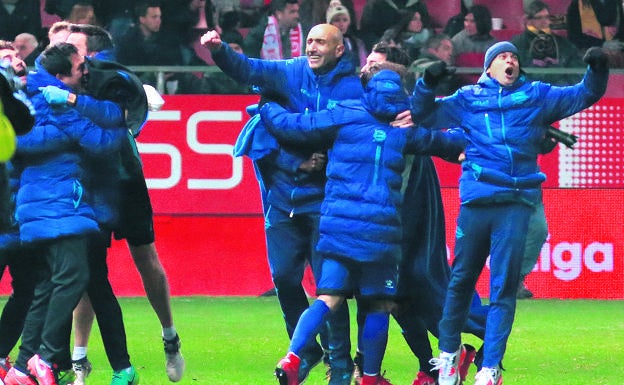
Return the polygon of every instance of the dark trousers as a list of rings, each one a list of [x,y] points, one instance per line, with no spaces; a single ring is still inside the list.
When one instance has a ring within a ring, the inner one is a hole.
[[[110,365],[115,372],[130,366],[130,361],[126,343],[126,337],[121,308],[110,284],[108,277],[108,269],[106,261],[107,247],[107,243],[104,238],[99,235],[91,238],[89,250],[89,261],[90,279],[87,288],[87,293],[91,301],[97,320],[104,346]]]
[[[71,324],[73,310],[79,301],[87,285],[89,277],[87,258],[88,239],[86,235],[59,238],[35,245],[35,267],[38,277],[32,304],[26,317],[19,354],[15,367],[21,371],[27,373],[27,361],[35,354],[39,354],[41,358],[47,362],[55,364],[64,369],[68,358],[67,353],[69,349],[70,335],[67,326]]]
[[[21,336],[26,316],[33,299],[34,291],[37,282],[35,272],[33,269],[33,255],[29,248],[17,248],[16,249],[6,250],[1,252],[0,272],[4,271],[5,267],[8,267],[12,280],[11,284],[12,288],[12,292],[3,309],[0,318],[0,358],[7,356],[15,346]]]
[[[292,334],[302,313],[308,308],[309,303],[301,283],[306,262],[310,263],[314,276],[318,281],[321,265],[321,258],[316,255],[315,248],[318,238],[319,213],[301,214],[290,217],[288,213],[270,206],[265,213],[265,229],[267,244],[268,261],[273,281],[286,324],[287,333],[292,339]],[[322,343],[329,352],[329,363],[332,368],[350,370],[352,366],[348,306],[346,300],[338,311],[330,316],[326,327],[322,328],[320,334]],[[313,339],[304,349],[301,354],[306,360],[311,353],[319,347]]]

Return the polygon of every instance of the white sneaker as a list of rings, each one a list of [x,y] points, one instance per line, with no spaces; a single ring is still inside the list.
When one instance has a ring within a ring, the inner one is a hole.
[[[85,357],[79,360],[72,361],[72,367],[76,377],[72,385],[85,385],[85,379],[88,377],[92,370],[92,366],[89,360]]]
[[[168,377],[170,381],[174,382],[178,382],[182,378],[185,368],[185,362],[180,350],[181,343],[178,335],[176,335],[174,339],[170,340],[166,340],[163,338],[164,347],[166,359],[166,372]]]
[[[476,374],[475,378],[476,380],[475,385],[502,385],[502,373],[499,367],[492,368],[484,367]]]
[[[439,385],[459,385],[461,381],[458,367],[463,355],[465,355],[465,351],[462,344],[456,352],[452,353],[441,351],[439,358],[431,358],[430,363],[435,367],[431,370],[438,370],[439,372],[438,381]]]

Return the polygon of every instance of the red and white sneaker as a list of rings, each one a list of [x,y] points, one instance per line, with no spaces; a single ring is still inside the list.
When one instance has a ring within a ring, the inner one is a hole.
[[[30,374],[36,378],[39,385],[58,385],[56,377],[51,365],[42,360],[38,354],[36,354],[28,360],[27,366]]]
[[[10,361],[10,357],[7,356],[3,361],[5,362],[0,362],[0,380],[4,380],[9,371],[12,367],[12,365]]]
[[[389,380],[385,378],[381,375],[368,375],[364,374],[361,378],[361,385],[392,385],[389,381]]]
[[[298,374],[301,360],[295,353],[289,352],[286,356],[279,361],[276,368],[274,373],[278,380],[281,385],[298,385]]]
[[[442,351],[441,350],[439,358],[431,358],[430,363],[434,366],[433,369],[439,371],[438,381],[439,385],[458,385],[461,383],[461,379],[459,375],[459,363],[465,358],[466,351],[463,345],[461,345],[456,352],[451,353]]]
[[[34,379],[30,376],[21,372],[13,367],[8,371],[8,372],[4,379],[4,385],[37,385]]]
[[[476,380],[475,385],[502,385],[503,381],[502,380],[502,372],[499,366],[492,368],[483,367],[476,375],[475,378]]]
[[[466,380],[467,376],[470,366],[474,361],[476,354],[476,349],[472,345],[466,344],[462,344],[462,356],[460,360],[458,369],[461,382],[462,384]]]
[[[436,385],[436,380],[423,371],[418,371],[417,376],[412,385]]]

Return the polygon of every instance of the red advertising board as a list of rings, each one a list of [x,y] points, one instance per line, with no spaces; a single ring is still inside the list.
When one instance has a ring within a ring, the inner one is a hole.
[[[169,277],[172,295],[260,295],[272,288],[266,257],[263,225],[258,188],[251,163],[247,158],[237,158],[232,155],[233,145],[247,117],[244,107],[257,101],[256,96],[167,96],[164,109],[152,114],[138,141],[154,209],[158,251]],[[622,168],[624,138],[617,134],[624,121],[619,105],[622,99],[605,99],[590,109],[558,123],[561,129],[580,137],[573,151],[560,147],[539,161],[548,178],[544,186],[544,198],[549,228],[549,237],[533,272],[528,279],[528,286],[540,298],[624,298],[624,213],[624,179]],[[109,259],[111,281],[118,295],[143,295],[142,286],[124,242],[114,242]],[[459,166],[441,161],[435,161],[441,181],[447,221],[447,242],[451,261],[454,242],[455,219],[458,211],[457,182]],[[477,286],[484,296],[488,294],[488,279],[485,273]],[[11,290],[6,279],[0,283],[0,294]]]

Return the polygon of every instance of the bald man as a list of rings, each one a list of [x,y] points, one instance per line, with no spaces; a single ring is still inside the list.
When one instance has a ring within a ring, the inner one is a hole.
[[[315,277],[319,277],[320,261],[315,251],[320,213],[320,206],[324,196],[325,177],[324,166],[326,143],[281,146],[266,130],[258,117],[253,117],[242,131],[254,130],[254,135],[246,135],[249,141],[242,140],[239,154],[248,156],[253,160],[260,187],[264,212],[268,262],[288,333],[290,338],[300,316],[310,305],[300,281],[307,262],[311,265]],[[201,43],[211,51],[215,63],[229,76],[241,83],[260,87],[262,96],[279,102],[291,112],[319,111],[344,99],[357,99],[362,95],[362,89],[353,64],[345,55],[342,34],[334,25],[320,24],[311,29],[306,40],[305,56],[284,60],[266,60],[249,58],[234,52],[227,44],[223,44],[217,31],[210,31],[201,37]],[[329,329],[321,330],[321,341],[327,351],[331,373],[329,385],[348,385],[354,368],[350,353],[348,309],[346,303],[329,320]],[[300,352],[301,364],[298,374],[298,382],[305,380],[311,368],[322,360],[324,354],[323,349],[315,340]]]

